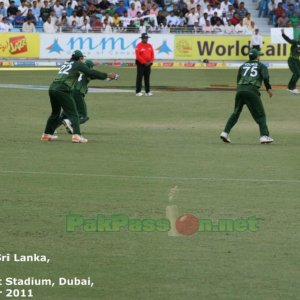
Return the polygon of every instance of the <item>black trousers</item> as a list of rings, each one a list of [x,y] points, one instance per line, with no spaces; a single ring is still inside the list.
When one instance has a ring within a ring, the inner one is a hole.
[[[141,92],[142,88],[142,83],[144,77],[145,91],[147,93],[151,92],[150,91],[150,81],[151,65],[147,66],[138,62],[136,63],[137,67],[137,71],[136,84],[136,93],[137,93]]]

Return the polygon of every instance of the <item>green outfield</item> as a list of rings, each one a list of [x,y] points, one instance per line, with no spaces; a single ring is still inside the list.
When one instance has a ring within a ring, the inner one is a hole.
[[[90,120],[81,130],[89,140],[89,144],[71,144],[69,135],[61,127],[58,131],[59,142],[41,142],[40,138],[50,111],[48,92],[39,87],[47,87],[57,71],[1,71],[0,168],[0,255],[29,255],[34,253],[47,256],[51,262],[0,262],[0,299],[6,299],[7,289],[31,290],[35,300],[81,300],[200,299],[248,299],[275,300],[300,299],[300,235],[299,208],[300,180],[300,122],[299,118],[300,96],[289,94],[284,87],[291,75],[288,70],[270,70],[271,82],[275,87],[272,100],[262,91],[270,132],[275,142],[269,145],[260,145],[257,127],[246,108],[231,134],[232,144],[223,144],[218,137],[233,107],[234,89],[237,70],[188,70],[152,69],[152,97],[134,97],[135,70],[128,68],[108,68],[101,71],[117,71],[121,76],[119,82],[93,81],[90,87],[113,88],[132,91],[91,93],[86,96]],[[165,216],[170,206],[177,208],[179,216],[189,212],[200,220],[199,232],[189,236],[172,236],[158,224]],[[50,279],[54,286],[7,285],[6,278],[25,279]],[[76,278],[90,278],[94,286],[59,286],[59,278]],[[220,220],[231,220],[235,225],[233,230],[217,227]],[[250,217],[256,219],[255,231],[243,226]],[[208,220],[214,225],[203,230],[201,220]],[[154,222],[157,226],[143,226],[145,220]],[[116,218],[116,226],[110,226],[110,218]],[[235,227],[238,221],[243,225]]]

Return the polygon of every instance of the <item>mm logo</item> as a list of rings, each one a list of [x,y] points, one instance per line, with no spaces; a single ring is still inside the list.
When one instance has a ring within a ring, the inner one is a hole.
[[[10,38],[9,39],[9,50],[10,54],[16,55],[17,54],[23,53],[28,51],[26,38],[25,37],[24,35],[20,35],[22,36],[17,36]]]

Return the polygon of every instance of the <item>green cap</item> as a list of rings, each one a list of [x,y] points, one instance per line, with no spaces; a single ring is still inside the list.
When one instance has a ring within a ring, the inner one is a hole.
[[[86,60],[85,63],[89,68],[93,68],[94,67],[94,63],[90,60]]]
[[[249,58],[251,59],[255,59],[259,56],[263,55],[262,53],[257,50],[257,49],[254,48],[250,50],[249,54]]]
[[[77,57],[85,57],[81,51],[79,50],[77,50],[73,52],[72,56]]]

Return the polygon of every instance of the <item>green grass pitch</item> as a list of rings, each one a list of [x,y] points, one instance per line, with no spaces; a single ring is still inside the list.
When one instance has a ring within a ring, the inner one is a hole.
[[[40,137],[51,109],[47,90],[13,89],[1,88],[0,149],[0,254],[12,253],[27,255],[33,253],[44,254],[51,259],[50,264],[34,263],[0,262],[0,280],[8,277],[25,278],[51,278],[56,284],[59,277],[92,278],[94,287],[38,286],[17,288],[32,288],[34,299],[51,300],[103,299],[107,300],[174,299],[247,299],[252,300],[299,299],[300,291],[300,237],[299,208],[300,180],[300,123],[299,118],[300,96],[290,94],[278,85],[286,85],[291,73],[287,70],[270,70],[271,82],[274,86],[274,95],[271,100],[263,89],[262,96],[267,115],[270,132],[275,141],[272,145],[259,145],[258,128],[245,108],[238,123],[231,133],[232,144],[223,144],[218,137],[233,108],[234,90],[173,91],[177,88],[206,88],[213,84],[235,86],[236,70],[191,70],[153,69],[151,80],[154,97],[134,97],[135,69],[117,69],[110,68],[101,70],[120,72],[120,80],[112,82],[94,81],[89,84],[94,87],[131,89],[133,93],[89,93],[86,97],[90,119],[82,128],[82,132],[89,140],[88,144],[72,144],[63,127],[58,130],[59,142],[41,142]],[[66,232],[66,215],[74,213],[92,219],[101,214],[108,216],[115,214],[127,215],[131,219],[165,219],[167,205],[176,205],[180,214],[191,213],[200,219],[208,219],[216,222],[221,219],[237,219],[255,216],[259,226],[256,232],[199,232],[191,236],[169,236],[167,232],[136,232],[125,230],[118,232]],[[1,84],[48,85],[57,71],[0,71]],[[3,294],[7,287],[0,285]]]

